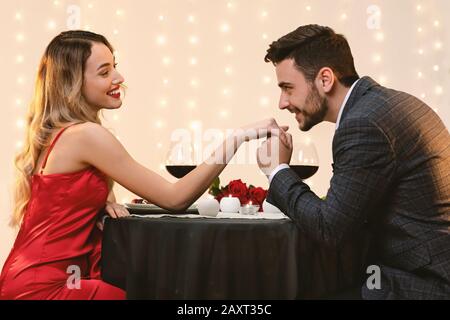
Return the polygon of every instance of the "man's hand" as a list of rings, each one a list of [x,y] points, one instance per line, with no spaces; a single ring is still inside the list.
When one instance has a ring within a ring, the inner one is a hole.
[[[292,154],[293,148],[292,137],[289,133],[285,133],[286,140],[286,144],[281,142],[279,137],[271,137],[265,141],[257,151],[257,158],[258,164],[263,173],[268,176],[279,165],[284,163],[289,164]]]

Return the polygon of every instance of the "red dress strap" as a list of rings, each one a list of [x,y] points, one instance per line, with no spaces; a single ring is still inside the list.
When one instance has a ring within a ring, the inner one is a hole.
[[[43,174],[43,171],[45,168],[49,155],[57,141],[65,130],[74,125],[76,124],[72,124],[68,126],[61,129],[56,136],[52,142],[48,150],[43,163],[40,170],[40,174]]]

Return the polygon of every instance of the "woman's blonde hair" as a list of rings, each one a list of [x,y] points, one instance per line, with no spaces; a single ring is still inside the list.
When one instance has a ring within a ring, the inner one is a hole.
[[[41,59],[35,84],[34,94],[28,111],[26,135],[23,150],[15,157],[16,181],[14,188],[14,197],[13,212],[10,225],[16,227],[20,225],[31,195],[31,178],[35,170],[40,153],[51,144],[49,139],[55,129],[64,127],[69,123],[93,122],[101,124],[99,116],[99,110],[96,110],[86,102],[82,94],[82,89],[86,62],[90,55],[93,43],[103,43],[114,53],[113,48],[106,38],[101,35],[85,31],[66,31],[55,37],[47,47]]]

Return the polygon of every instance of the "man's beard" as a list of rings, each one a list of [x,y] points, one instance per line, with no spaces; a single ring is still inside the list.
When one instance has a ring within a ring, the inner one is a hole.
[[[317,89],[313,83],[312,88],[305,101],[305,106],[312,106],[312,111],[310,112],[306,111],[302,111],[301,113],[304,119],[303,123],[299,127],[301,131],[308,131],[314,126],[319,123],[323,121],[327,113],[329,108],[328,103],[326,97],[321,97]]]

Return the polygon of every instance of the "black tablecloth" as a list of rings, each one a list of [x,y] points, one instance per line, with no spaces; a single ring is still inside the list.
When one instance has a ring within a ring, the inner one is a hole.
[[[176,218],[172,217],[154,218],[129,217],[117,219],[108,218],[105,223],[102,253],[102,275],[104,280],[127,291],[127,299],[280,299],[317,298],[358,283],[365,271],[364,265],[366,244],[362,241],[350,242],[337,249],[325,247],[303,236],[291,220],[206,219]]]

